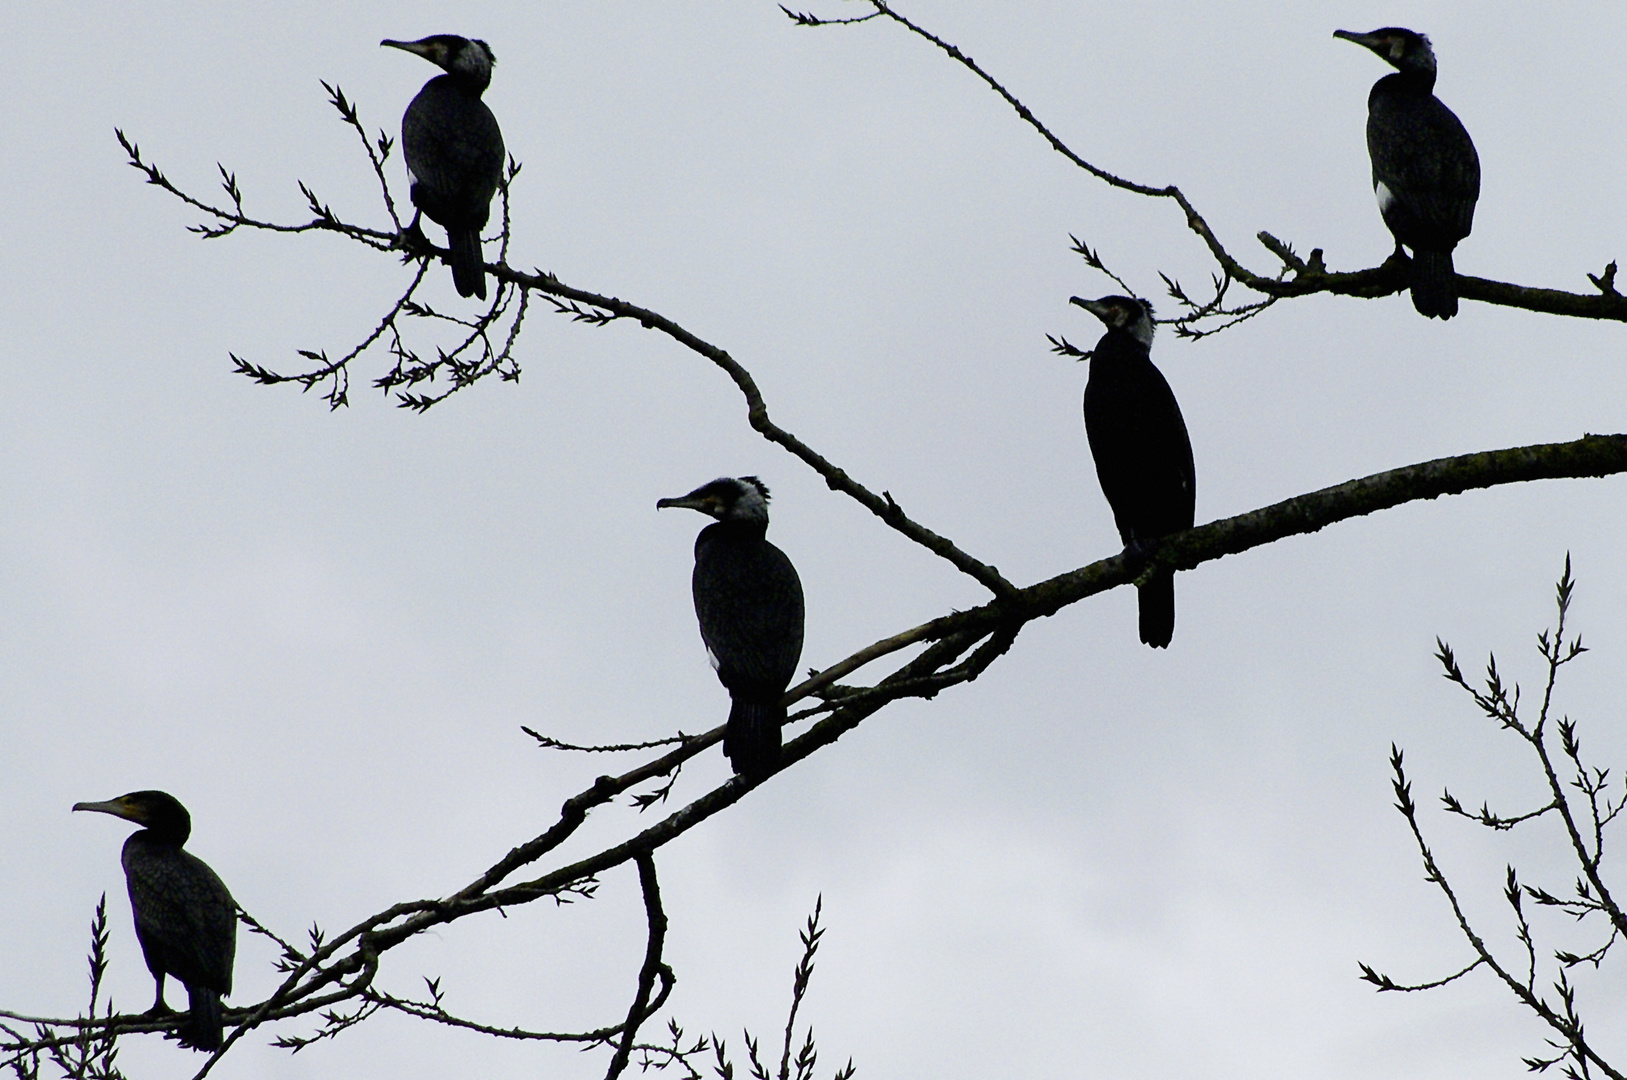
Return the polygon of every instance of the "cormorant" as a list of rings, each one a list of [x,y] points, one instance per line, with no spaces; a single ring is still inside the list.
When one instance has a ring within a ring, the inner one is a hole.
[[[1152,307],[1146,301],[1124,296],[1109,296],[1096,300],[1070,299],[1102,320],[1108,329],[1090,355],[1090,367],[1083,400],[1084,424],[1099,480],[1127,552],[1144,554],[1158,538],[1193,527],[1195,504],[1195,468],[1189,436],[1173,391],[1149,358],[1153,334]],[[1175,621],[1173,571],[1162,571],[1138,588],[1140,640],[1155,649],[1169,646]]]
[[[1383,219],[1398,243],[1412,249],[1410,288],[1415,309],[1423,316],[1448,319],[1459,311],[1452,251],[1470,233],[1480,185],[1479,161],[1473,142],[1456,115],[1433,95],[1437,64],[1427,37],[1409,30],[1392,26],[1364,34],[1340,30],[1333,35],[1366,47],[1398,69],[1373,85],[1368,100],[1369,116],[1366,131],[1375,192]]]
[[[408,106],[402,121],[402,147],[409,175],[411,199],[417,209],[446,228],[454,282],[460,295],[486,298],[480,231],[488,221],[490,202],[500,183],[506,153],[496,118],[480,97],[490,83],[495,57],[486,42],[452,35],[435,35],[411,42],[384,40],[381,45],[412,52],[443,68],[447,72],[430,80]],[[416,215],[411,230],[418,227]]]
[[[190,816],[180,802],[165,792],[148,790],[130,793],[105,802],[77,802],[72,809],[106,813],[147,826],[127,838],[120,858],[126,875],[136,931],[148,967],[156,982],[156,1001],[147,1016],[170,1015],[164,999],[165,975],[174,975],[188,990],[190,1019],[177,1032],[181,1045],[210,1052],[222,1046],[222,996],[230,995],[235,948],[236,906],[227,888],[209,866],[181,848],[190,835]]]
[[[696,542],[692,590],[701,633],[710,660],[732,699],[723,748],[736,773],[756,779],[771,773],[778,763],[786,709],[780,701],[796,670],[804,640],[804,600],[800,580],[789,558],[766,539],[769,491],[759,478],[748,476],[715,480],[681,497],[659,499],[656,508],[677,507],[694,509],[718,519],[700,532]]]

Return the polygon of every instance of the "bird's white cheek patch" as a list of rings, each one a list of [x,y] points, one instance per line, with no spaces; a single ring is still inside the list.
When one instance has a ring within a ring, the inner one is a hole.
[[[1375,183],[1375,194],[1381,214],[1386,213],[1395,201],[1395,196],[1382,181]]]
[[[720,669],[720,661],[713,651],[707,646],[706,654],[711,667],[716,671]]]

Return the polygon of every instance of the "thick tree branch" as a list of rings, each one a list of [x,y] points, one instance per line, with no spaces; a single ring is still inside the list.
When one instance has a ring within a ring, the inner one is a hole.
[[[318,351],[306,355],[321,365],[315,372],[286,378],[240,361],[240,369],[263,381],[298,381],[307,388],[334,379],[333,404],[343,403],[349,362],[383,339],[397,361],[379,386],[416,386],[446,374],[455,390],[491,373],[517,378],[513,352],[532,291],[550,298],[558,311],[595,326],[632,318],[722,369],[745,400],[749,424],[887,525],[987,587],[994,599],[968,611],[953,612],[864,647],[787,692],[787,705],[815,696],[824,700],[803,716],[823,715],[784,746],[782,769],[816,753],[897,699],[929,697],[978,677],[1008,651],[1026,624],[1163,567],[1181,570],[1403,503],[1526,480],[1604,476],[1627,471],[1627,435],[1586,436],[1573,442],[1497,450],[1425,462],[1353,480],[1171,536],[1145,556],[1118,554],[1020,589],[989,565],[906,515],[888,491],[876,493],[772,420],[754,377],[726,351],[649,308],[564,284],[551,273],[518,271],[507,264],[507,184],[500,261],[485,268],[500,284],[488,312],[471,322],[439,314],[411,299],[429,261],[446,253],[402,232],[385,184],[385,204],[398,230],[389,232],[348,225],[302,185],[315,218],[307,224],[281,225],[245,216],[235,176],[221,169],[230,208],[216,206],[177,189],[121,132],[118,136],[131,162],[150,182],[216,220],[198,231],[210,238],[244,227],[280,232],[335,231],[377,250],[401,252],[420,263],[412,285],[361,345],[334,362]],[[621,1036],[609,1076],[625,1070],[641,1024],[671,990],[671,973],[660,961],[666,926],[653,866],[654,851],[737,802],[759,782],[735,776],[655,823],[608,847],[512,883],[519,872],[545,860],[576,834],[589,812],[639,784],[668,775],[721,739],[722,727],[678,739],[677,746],[618,776],[604,776],[565,802],[554,825],[505,854],[468,885],[446,897],[399,903],[302,952],[284,943],[284,982],[262,1002],[227,1013],[235,1029],[197,1075],[203,1076],[235,1041],[264,1024],[324,1010],[326,1027],[317,1035],[288,1040],[290,1046],[332,1036],[385,1007],[484,1031],[472,1022],[448,1020],[438,1007],[387,996],[372,986],[384,953],[428,929],[484,912],[590,893],[599,874],[632,861],[639,870],[649,928],[645,958],[626,1022],[599,1031]],[[879,15],[898,22],[976,73],[1069,160],[1117,189],[1175,201],[1220,267],[1213,301],[1188,303],[1206,316],[1247,317],[1273,299],[1323,292],[1372,297],[1397,292],[1405,280],[1404,260],[1396,256],[1371,270],[1332,274],[1317,250],[1305,261],[1266,233],[1259,238],[1284,264],[1277,277],[1255,274],[1232,257],[1178,187],[1148,187],[1108,173],[1075,154],[1008,91],[959,50],[896,13],[882,0],[870,0]],[[1627,305],[1607,271],[1590,297],[1460,277],[1462,296],[1535,311],[1627,320]],[[176,1020],[93,1015],[88,1018],[55,1020],[0,1014],[42,1028],[38,1040],[9,1035],[0,1047],[13,1058],[95,1036],[170,1029]],[[437,319],[463,327],[463,344],[424,362],[402,340],[399,316]],[[837,679],[917,644],[925,648],[869,687],[837,686]],[[389,143],[382,135],[375,151],[344,95],[330,88],[333,104],[362,138],[381,185]],[[1226,308],[1223,296],[1234,280],[1269,298],[1259,304]],[[402,403],[421,410],[446,395],[402,394]],[[787,12],[810,26],[823,20]],[[355,1012],[330,1011],[349,1001]]]
[[[1603,476],[1627,471],[1627,434],[1441,458],[1340,484],[1172,536],[1147,559],[1134,560],[1123,553],[1052,578],[970,610],[950,614],[865,648],[828,670],[847,672],[915,642],[930,642],[926,650],[872,687],[838,699],[834,711],[784,746],[782,769],[827,746],[901,696],[930,697],[948,687],[973,680],[1008,648],[1022,625],[1116,586],[1131,584],[1153,564],[1188,570],[1206,562],[1408,502],[1528,480]],[[736,776],[627,840],[526,881],[497,887],[516,871],[558,848],[595,808],[635,784],[667,772],[721,738],[721,726],[619,777],[605,776],[565,803],[558,822],[533,840],[514,849],[473,882],[447,898],[398,904],[369,918],[313,950],[270,997],[259,1005],[227,1014],[238,1027],[231,1039],[257,1026],[364,996],[381,954],[427,929],[486,911],[514,907],[568,892],[610,869],[645,856],[742,799],[756,783]],[[167,1025],[141,1017],[119,1016],[99,1020],[15,1018],[69,1029],[90,1028],[114,1032],[159,1030]],[[824,672],[787,695],[792,701],[824,684]]]

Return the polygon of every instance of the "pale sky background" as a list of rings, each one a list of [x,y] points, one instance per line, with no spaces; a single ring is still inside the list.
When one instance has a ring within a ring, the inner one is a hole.
[[[514,192],[514,263],[654,308],[729,351],[757,377],[777,421],[1022,585],[1118,551],[1079,419],[1085,368],[1047,352],[1047,331],[1088,347],[1100,327],[1066,298],[1117,291],[1066,249],[1075,232],[1157,302],[1160,268],[1198,289],[1211,268],[1175,207],[1112,191],[1065,163],[970,73],[894,25],[799,30],[766,0],[682,4],[32,5],[9,11],[0,115],[5,393],[0,396],[0,746],[0,1007],[61,1016],[84,1008],[87,926],[98,894],[110,894],[114,1001],[141,1010],[151,1001],[117,861],[125,825],[68,811],[73,802],[158,786],[192,810],[196,851],[259,919],[287,934],[342,929],[396,901],[444,895],[554,820],[560,803],[614,763],[537,751],[519,725],[578,741],[634,740],[712,727],[728,709],[696,634],[688,582],[698,514],[655,513],[654,502],[722,474],[758,473],[774,490],[772,537],[797,563],[808,595],[807,667],[984,596],[748,430],[741,400],[719,370],[635,324],[593,329],[533,310],[517,386],[491,380],[417,417],[368,390],[383,358],[357,365],[350,409],[232,375],[228,352],[288,370],[298,348],[345,349],[374,324],[410,270],[334,237],[194,239],[192,214],[123,165],[116,124],[183,187],[214,190],[217,160],[236,172],[253,214],[302,220],[301,178],[351,221],[385,223],[371,172],[317,81],[339,82],[372,129],[389,128],[434,68],[376,42],[452,31],[489,40],[499,60],[488,99],[524,172]],[[690,1031],[778,1038],[804,917],[823,892],[828,932],[803,1017],[817,1028],[823,1077],[851,1056],[867,1077],[1518,1077],[1544,1034],[1487,975],[1426,995],[1378,995],[1356,977],[1360,960],[1407,981],[1444,976],[1469,958],[1390,801],[1387,747],[1403,745],[1436,852],[1497,948],[1515,949],[1500,892],[1505,861],[1558,893],[1571,885],[1548,825],[1497,838],[1435,810],[1440,787],[1514,812],[1541,798],[1532,762],[1437,675],[1437,633],[1477,672],[1489,648],[1529,687],[1565,552],[1581,578],[1573,616],[1591,649],[1560,690],[1594,764],[1625,766],[1627,479],[1521,485],[1403,507],[1181,574],[1173,648],[1141,647],[1127,588],[1042,620],[977,684],[892,708],[660,853],[677,1016]],[[1147,183],[1180,183],[1240,258],[1269,271],[1261,228],[1348,270],[1376,264],[1392,246],[1372,202],[1363,133],[1367,90],[1388,68],[1331,31],[1404,24],[1433,36],[1445,99],[1477,141],[1485,185],[1461,272],[1576,291],[1627,247],[1621,5],[915,3],[900,7],[981,61],[1092,162]],[[1407,301],[1316,297],[1195,345],[1161,334],[1153,353],[1180,398],[1196,451],[1200,523],[1376,471],[1451,454],[1625,430],[1622,328],[1465,304],[1450,324],[1420,320]],[[439,976],[453,1012],[493,1024],[575,1030],[624,1017],[644,939],[634,870],[607,874],[596,902],[471,918],[390,953],[379,985],[404,994]],[[388,1016],[290,1058],[263,1028],[218,1067],[220,1078],[602,1076],[608,1053],[508,1044]],[[1590,1035],[1623,1062],[1627,992],[1618,969],[1578,976]],[[188,1076],[202,1056],[136,1036],[119,1061],[136,1078]],[[234,1004],[256,1002],[277,983],[266,943],[240,934]],[[624,807],[599,810],[560,858],[576,858],[647,823]],[[687,769],[674,796],[688,802],[727,775],[716,749]],[[437,266],[429,299],[472,313]],[[1584,940],[1548,919],[1547,945]]]

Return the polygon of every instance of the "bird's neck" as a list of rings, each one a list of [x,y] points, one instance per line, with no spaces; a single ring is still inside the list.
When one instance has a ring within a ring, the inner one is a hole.
[[[1127,328],[1116,328],[1111,330],[1100,340],[1092,354],[1109,362],[1133,359],[1146,359],[1150,357],[1150,340],[1145,340]]]
[[[181,849],[188,837],[187,833],[177,833],[171,829],[149,827],[131,835],[126,846],[137,846],[150,849]]]
[[[1380,82],[1402,92],[1424,96],[1431,95],[1436,82],[1437,72],[1433,67],[1413,67],[1400,69]]]
[[[461,71],[450,71],[431,80],[451,88],[462,94],[479,98],[490,85],[491,77],[489,71],[483,74]]]
[[[767,520],[721,520],[713,523],[703,530],[699,539],[703,544],[714,540],[733,542],[765,538],[768,525]]]

